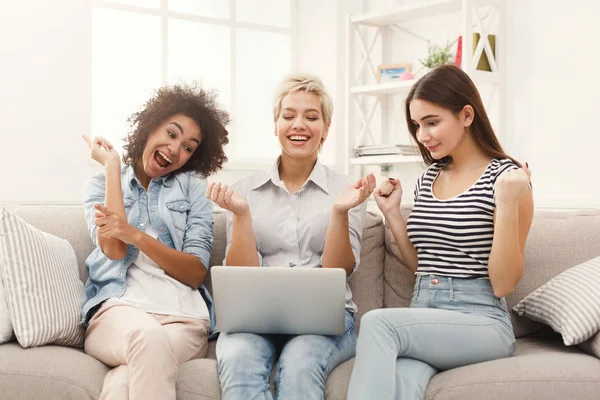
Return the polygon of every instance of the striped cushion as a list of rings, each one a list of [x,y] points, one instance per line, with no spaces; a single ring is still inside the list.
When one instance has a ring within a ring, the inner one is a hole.
[[[25,348],[52,343],[79,347],[83,346],[83,328],[79,326],[79,316],[85,297],[83,285],[78,275],[78,268],[73,248],[67,241],[38,230],[4,208],[0,208],[0,269],[2,273],[10,317],[17,340]]]
[[[0,273],[0,344],[8,342],[11,339],[13,330],[9,315],[6,299],[4,287]]]
[[[554,330],[562,335],[564,343],[568,346],[578,344],[588,339],[600,330],[600,297],[598,287],[600,280],[600,256],[565,271],[555,277],[520,301],[513,309],[518,314],[549,325]]]

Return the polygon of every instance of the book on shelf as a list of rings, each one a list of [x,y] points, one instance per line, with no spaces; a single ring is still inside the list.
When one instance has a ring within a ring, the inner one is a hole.
[[[420,153],[417,147],[411,145],[391,144],[389,145],[378,145],[360,146],[354,149],[355,157],[371,156],[384,155],[419,155]]]

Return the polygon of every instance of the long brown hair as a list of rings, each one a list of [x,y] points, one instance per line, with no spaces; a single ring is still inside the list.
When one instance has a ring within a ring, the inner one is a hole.
[[[428,166],[439,161],[433,158],[424,145],[418,142],[416,134],[417,129],[412,120],[409,107],[412,100],[418,99],[430,102],[450,111],[457,116],[466,105],[472,106],[474,110],[474,118],[470,127],[475,143],[484,153],[493,158],[498,159],[508,158],[521,167],[520,163],[505,153],[494,132],[477,88],[467,74],[459,68],[453,65],[442,65],[434,69],[418,80],[412,87],[405,101],[405,113],[407,125],[410,133],[417,144],[424,161]],[[452,157],[448,156],[440,161],[445,162],[450,161]]]

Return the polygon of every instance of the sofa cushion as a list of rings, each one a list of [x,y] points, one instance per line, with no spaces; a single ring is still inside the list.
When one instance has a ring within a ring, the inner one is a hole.
[[[78,349],[50,345],[36,348],[24,349],[15,343],[0,345],[0,386],[2,393],[0,397],[13,400],[31,400],[62,399],[69,400],[98,399],[101,392],[105,376],[110,368]],[[220,398],[220,390],[216,360],[201,359],[187,362],[179,366],[177,388],[177,400],[214,400]]]
[[[89,236],[82,206],[34,205],[6,205],[6,208],[11,211],[16,215],[40,230],[60,238],[65,239],[69,242],[75,251],[80,278],[84,283],[87,279],[87,272],[85,268],[85,261],[89,254],[94,250],[94,246]]]
[[[177,400],[213,400],[221,398],[221,390],[218,376],[217,361],[210,359],[199,359],[185,362],[179,366],[177,384],[176,383],[177,395]]]
[[[78,268],[74,251],[67,241],[41,231],[34,227],[4,208],[0,208],[0,271],[2,275],[11,322],[18,341],[24,347],[40,346],[50,343],[81,347],[83,343],[83,329],[79,324],[80,312],[85,299],[84,287],[79,278]]]
[[[353,296],[353,300],[357,306],[358,310],[356,317],[357,325],[357,333],[360,328],[360,318],[367,312],[371,310],[383,307],[384,289],[384,284],[383,271],[385,250],[384,247],[384,226],[382,217],[379,214],[368,211],[366,215],[363,229],[362,242],[359,267],[350,280],[349,285]]]
[[[2,393],[0,397],[13,400],[72,399],[72,400],[95,399],[99,397],[105,375],[110,369],[99,361],[87,355],[78,349],[50,345],[41,347],[24,349],[16,343],[0,344],[0,386]]]
[[[505,298],[510,310],[525,297],[557,275],[574,266],[600,255],[600,210],[579,210],[562,212],[554,211],[536,211],[527,241],[525,253],[525,269],[523,277],[513,293]],[[538,330],[550,328],[542,324],[533,322],[525,317],[519,317],[513,311],[512,318],[515,337],[523,337]]]
[[[596,334],[591,338],[584,342],[580,344],[578,346],[589,354],[594,356],[600,359],[600,332]]]
[[[10,320],[9,312],[3,283],[1,269],[0,271],[0,344],[7,342],[12,338],[13,331],[12,324]]]
[[[429,383],[425,395],[426,400],[466,400],[499,399],[524,400],[549,399],[564,400],[562,399],[595,400],[600,392],[600,360],[583,353],[575,347],[566,348],[560,341],[535,338],[517,339],[515,351],[513,357],[475,364],[442,372],[434,376]],[[346,399],[348,385],[355,359],[342,364],[331,373],[326,387],[327,399]]]
[[[517,339],[516,349],[512,357],[458,368],[443,372],[433,377],[426,391],[426,398],[431,400],[446,399],[509,399],[516,400],[547,399],[568,399],[589,400],[596,399],[600,390],[600,360],[585,354],[575,347],[567,348],[559,341],[549,341],[532,338]]]
[[[412,298],[413,290],[415,282],[415,276],[405,265],[394,238],[388,225],[386,223],[385,232],[385,242],[384,283],[384,303],[386,308],[397,307],[408,307]],[[410,215],[410,209],[406,208],[402,208],[401,212],[405,219]]]
[[[531,319],[542,322],[550,326],[557,332],[562,334],[563,340],[566,346],[580,343],[588,339],[600,330],[600,297],[598,293],[597,283],[600,279],[600,256],[571,268],[558,275],[527,296],[514,307],[514,311]]]

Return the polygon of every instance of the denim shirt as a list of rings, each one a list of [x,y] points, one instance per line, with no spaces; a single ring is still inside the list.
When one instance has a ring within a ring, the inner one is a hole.
[[[134,169],[130,166],[123,166],[121,173],[121,184],[126,215],[129,224],[145,232],[146,224],[151,223],[158,236],[160,242],[176,250],[195,255],[208,270],[212,244],[214,219],[212,211],[212,203],[205,195],[207,183],[193,172],[177,173],[151,180],[147,192],[135,176]],[[94,203],[104,204],[106,182],[104,173],[100,173],[88,180],[84,186],[84,209],[89,234],[96,247],[86,260],[85,264],[89,276],[85,286],[86,300],[82,310],[81,323],[86,327],[91,317],[91,310],[107,299],[121,297],[127,289],[127,270],[139,254],[139,249],[129,244],[125,259],[111,260],[101,251],[97,238],[97,230]],[[203,284],[199,289],[208,307],[210,317],[211,337],[216,331],[213,300]]]

